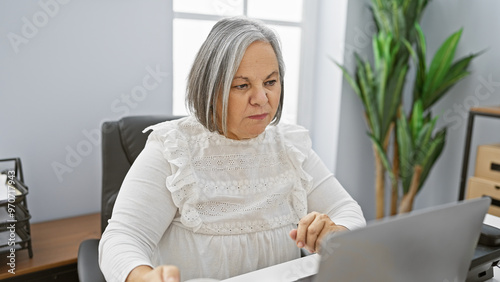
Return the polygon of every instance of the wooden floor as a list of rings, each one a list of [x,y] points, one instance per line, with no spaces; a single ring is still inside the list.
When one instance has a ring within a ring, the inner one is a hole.
[[[20,250],[16,252],[16,263],[15,276],[7,271],[11,268],[7,264],[7,254],[0,254],[0,280],[15,277],[21,275],[49,269],[76,263],[79,244],[84,240],[94,238],[100,238],[100,213],[87,215],[39,223],[31,224],[31,228],[33,256],[30,260],[27,249]]]

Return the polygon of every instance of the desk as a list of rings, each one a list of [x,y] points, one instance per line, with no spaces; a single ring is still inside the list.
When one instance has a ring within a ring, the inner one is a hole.
[[[222,281],[226,282],[269,281],[280,281],[287,282],[292,281],[312,275],[316,273],[319,266],[320,257],[316,254],[301,258],[266,268],[252,272],[228,279]],[[487,214],[484,219],[484,223],[497,227],[500,227],[500,217]],[[494,266],[494,278],[487,280],[489,282],[500,282],[500,268]]]
[[[21,250],[16,252],[16,261],[15,276],[7,271],[11,268],[6,264],[7,260],[6,255],[0,258],[0,280],[13,281],[78,281],[76,270],[77,255],[80,242],[86,239],[95,238],[100,238],[101,233],[100,226],[100,213],[86,215],[32,224],[31,229],[33,252],[33,258],[29,259],[27,250]]]

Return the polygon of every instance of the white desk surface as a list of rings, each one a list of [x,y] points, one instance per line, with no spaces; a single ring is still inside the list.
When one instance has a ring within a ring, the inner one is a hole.
[[[292,281],[315,274],[319,265],[319,261],[320,257],[316,254],[312,255],[301,258],[252,272],[224,280],[222,281],[229,282],[263,281]],[[500,227],[500,218],[492,215],[487,214],[484,219],[484,223],[497,227]],[[494,277],[486,281],[490,282],[500,282],[500,271],[499,267],[494,267]]]

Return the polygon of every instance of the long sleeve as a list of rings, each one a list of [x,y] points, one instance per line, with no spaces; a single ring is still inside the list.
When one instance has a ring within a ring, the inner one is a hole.
[[[153,265],[151,258],[158,243],[175,216],[177,209],[172,200],[171,194],[166,187],[165,182],[166,178],[170,173],[170,167],[162,153],[162,144],[153,133],[149,138],[145,148],[135,161],[124,180],[116,201],[111,219],[100,241],[99,250],[99,261],[101,269],[107,281],[124,281],[132,269],[140,265]]]
[[[311,190],[308,195],[308,212],[316,211],[327,214],[336,224],[344,226],[351,230],[365,226],[366,222],[361,209],[357,202],[352,198],[333,175],[327,168],[316,153],[311,149],[308,157],[304,164],[304,169],[313,179],[313,185]]]

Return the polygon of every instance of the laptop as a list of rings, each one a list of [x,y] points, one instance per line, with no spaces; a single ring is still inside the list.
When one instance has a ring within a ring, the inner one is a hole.
[[[343,233],[337,233],[327,238],[322,246],[318,274],[298,280],[319,282],[340,281],[380,281],[411,282],[434,281],[445,282],[466,281],[467,275],[480,233],[483,221],[491,200],[487,198],[478,198],[417,211],[411,213],[373,222],[364,228]]]

